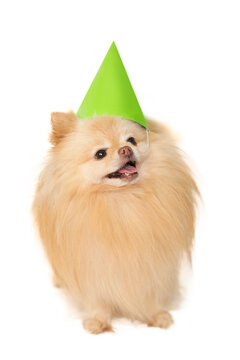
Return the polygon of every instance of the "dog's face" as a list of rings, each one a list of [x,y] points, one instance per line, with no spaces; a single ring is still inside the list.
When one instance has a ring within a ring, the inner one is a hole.
[[[79,181],[89,184],[106,184],[114,186],[124,186],[124,185],[137,182],[141,175],[141,168],[148,152],[147,135],[145,128],[133,121],[114,117],[95,117],[91,119],[81,120],[74,118],[72,113],[69,125],[69,131],[67,131],[68,126],[66,121],[64,128],[67,134],[56,139],[57,133],[57,126],[62,125],[60,119],[56,123],[54,129],[54,120],[52,117],[53,131],[51,141],[58,145],[58,154],[61,153],[66,163],[66,172],[70,165],[79,175]]]

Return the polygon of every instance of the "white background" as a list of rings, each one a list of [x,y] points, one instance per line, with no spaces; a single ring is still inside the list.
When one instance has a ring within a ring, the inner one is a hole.
[[[1,290],[0,299],[1,359],[165,359],[240,359],[239,343],[240,299],[239,293],[240,257],[239,205],[240,201],[239,185],[240,129],[240,18],[239,1],[204,0],[198,1],[67,1],[2,1],[0,7],[1,64],[0,69],[0,99],[1,193],[0,262]],[[181,135],[183,148],[193,160],[204,202],[197,228],[194,261],[193,288],[183,309],[174,313],[175,325],[167,331],[149,328],[124,321],[115,323],[116,334],[90,335],[83,331],[79,317],[51,283],[50,271],[32,224],[30,210],[35,182],[44,156],[49,146],[50,115],[52,111],[77,110],[113,39],[115,40],[144,113],[168,124]]]

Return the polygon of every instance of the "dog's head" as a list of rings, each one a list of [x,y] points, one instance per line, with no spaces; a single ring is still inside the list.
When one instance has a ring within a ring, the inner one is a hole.
[[[133,121],[111,116],[107,116],[95,117],[91,119],[80,120],[72,113],[52,113],[52,132],[50,138],[51,143],[56,146],[54,150],[59,159],[63,161],[66,171],[70,169],[79,175],[79,181],[86,184],[106,184],[119,187],[128,184],[137,182],[141,175],[141,168],[147,154],[148,149],[147,140],[147,134],[145,128]]]

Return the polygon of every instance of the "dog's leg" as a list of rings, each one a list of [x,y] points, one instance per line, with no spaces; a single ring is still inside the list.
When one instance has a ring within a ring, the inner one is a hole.
[[[100,307],[99,306],[95,308],[94,308],[86,313],[83,320],[83,327],[89,332],[93,334],[99,334],[105,332],[113,332],[113,330],[111,324],[111,315],[109,310],[104,307]]]
[[[147,324],[148,326],[153,327],[158,327],[163,329],[167,329],[168,328],[174,323],[172,315],[167,311],[163,310],[159,310],[153,315],[151,319]]]
[[[61,288],[63,287],[63,283],[59,277],[56,273],[53,273],[52,278],[52,284],[55,285],[53,286],[57,288]]]

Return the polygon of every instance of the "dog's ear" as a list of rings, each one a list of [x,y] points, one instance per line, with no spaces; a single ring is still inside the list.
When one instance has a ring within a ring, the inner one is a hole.
[[[166,128],[167,127],[163,124],[155,120],[147,118],[147,121],[150,132],[152,132],[160,134],[164,132]]]
[[[72,131],[73,131],[75,127],[77,122],[77,118],[75,114],[72,112],[67,113],[59,112],[55,112],[51,113],[51,120],[52,130],[50,134],[49,140],[51,144],[56,145],[68,134]]]

